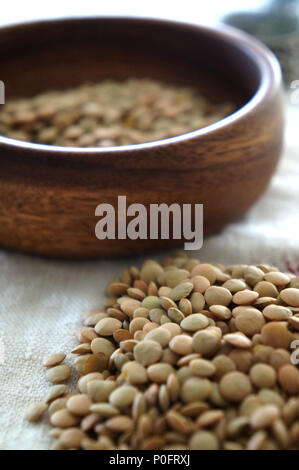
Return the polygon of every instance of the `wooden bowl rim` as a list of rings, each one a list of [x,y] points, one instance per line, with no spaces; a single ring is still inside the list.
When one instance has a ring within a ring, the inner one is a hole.
[[[53,153],[68,156],[86,157],[90,156],[94,159],[102,154],[125,154],[153,148],[168,146],[211,134],[216,131],[230,127],[239,121],[245,118],[280,89],[282,77],[281,70],[278,60],[268,47],[259,40],[236,28],[222,23],[214,26],[203,25],[192,22],[137,16],[127,16],[99,15],[93,16],[54,18],[10,24],[6,26],[0,27],[0,41],[2,31],[13,31],[17,29],[35,27],[39,25],[46,26],[60,23],[82,23],[101,20],[114,21],[144,22],[150,24],[172,25],[180,29],[187,29],[191,31],[201,31],[205,34],[219,38],[231,44],[237,44],[242,52],[248,54],[257,66],[260,72],[261,80],[258,88],[248,102],[230,115],[212,124],[200,129],[176,136],[145,143],[110,147],[90,147],[86,148],[58,146],[27,142],[0,136],[0,146],[17,150],[29,150],[31,154],[46,154]]]

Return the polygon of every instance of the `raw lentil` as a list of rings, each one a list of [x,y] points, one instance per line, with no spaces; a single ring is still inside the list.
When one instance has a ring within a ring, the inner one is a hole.
[[[180,324],[181,328],[185,330],[190,332],[194,332],[203,329],[209,325],[209,321],[207,317],[205,315],[201,314],[192,314],[182,320]]]
[[[85,436],[84,432],[77,428],[69,428],[69,429],[62,431],[59,437],[59,441],[65,449],[77,449],[81,447],[81,443],[83,440]]]
[[[54,367],[53,367],[48,370],[46,374],[46,378],[49,382],[54,383],[58,383],[67,380],[70,376],[71,370],[69,366],[65,365],[58,365]]]
[[[205,356],[209,356],[215,353],[219,349],[221,342],[221,337],[214,332],[207,330],[202,330],[195,333],[192,340],[192,346],[194,351],[199,353]]]
[[[245,309],[237,316],[235,320],[235,324],[238,330],[248,336],[252,336],[255,334],[260,332],[265,323],[265,320],[263,315],[259,310],[250,308],[252,309]]]
[[[91,345],[91,351],[94,353],[102,353],[106,355],[107,356],[109,356],[114,352],[115,348],[112,343],[108,340],[104,338],[96,338],[92,340]]]
[[[113,335],[114,332],[122,327],[122,322],[114,318],[102,318],[95,326],[95,332],[103,336],[109,336]]]
[[[43,402],[35,402],[30,405],[27,410],[25,414],[25,419],[30,422],[35,422],[39,420],[47,409],[47,404]]]
[[[10,100],[3,108],[0,114],[0,123],[3,134],[8,137],[51,145],[59,145],[83,147],[88,146],[98,147],[134,144],[165,138],[188,132],[203,127],[219,120],[232,112],[233,104],[212,104],[193,89],[166,84],[156,80],[131,78],[123,81],[108,80],[98,83],[90,83],[61,91],[45,92],[31,98],[27,98]],[[143,269],[141,278],[145,280],[154,280],[146,274],[147,270]],[[116,285],[112,292],[117,295],[121,287]]]
[[[209,310],[213,313],[216,318],[223,320],[228,320],[231,318],[232,314],[231,310],[228,307],[221,305],[214,304],[209,307]]]
[[[299,289],[295,288],[286,288],[280,292],[280,296],[283,301],[291,306],[295,307],[299,307]]]
[[[273,388],[276,382],[276,373],[274,369],[269,365],[268,364],[258,363],[260,364],[254,364],[250,371],[250,378],[253,384],[254,385],[258,388]]]
[[[134,356],[138,363],[142,364],[143,366],[147,366],[156,362],[158,362],[162,354],[163,349],[160,343],[156,341],[148,340],[145,339],[137,344],[134,349]]]
[[[206,301],[209,306],[214,305],[219,305],[228,306],[232,300],[232,296],[231,292],[227,289],[223,287],[215,286],[210,286],[206,291],[204,296]]]
[[[145,368],[142,365],[135,361],[128,361],[122,368],[122,374],[125,379],[130,383],[135,384],[142,384],[147,382],[148,381],[147,372]]]
[[[50,388],[46,396],[45,401],[47,403],[49,403],[62,395],[67,391],[67,385],[61,384],[57,384],[59,385],[55,385]]]
[[[256,409],[252,414],[250,419],[250,423],[253,429],[263,429],[268,427],[272,425],[274,422],[279,416],[279,411],[277,407],[273,405],[265,405]]]
[[[204,294],[206,290],[210,287],[210,282],[206,277],[199,275],[193,276],[191,280],[194,286],[194,291],[199,293]]]
[[[169,347],[177,354],[184,356],[188,354],[191,354],[193,350],[192,347],[192,338],[189,336],[183,334],[181,335],[177,335],[171,339],[169,343]]]
[[[213,432],[207,431],[199,431],[194,434],[193,435],[189,442],[190,448],[192,450],[215,450],[219,449],[219,445],[217,437]]]
[[[269,272],[264,275],[264,279],[269,282],[270,282],[276,286],[280,287],[283,286],[287,285],[290,281],[290,277],[287,275],[283,273],[279,272]]]
[[[78,388],[81,393],[87,393],[87,386],[89,381],[96,380],[101,380],[103,379],[103,375],[102,374],[98,372],[93,372],[95,373],[90,373],[81,377],[80,378],[78,382]]]
[[[74,363],[80,377],[77,384],[79,392],[67,393],[67,385],[55,385],[51,388],[41,409],[46,409],[48,403],[48,415],[54,428],[51,434],[57,440],[52,448],[59,449],[258,449],[270,450],[298,448],[299,430],[299,371],[292,361],[291,341],[298,338],[298,315],[297,298],[299,289],[290,276],[280,272],[273,267],[237,265],[226,268],[220,265],[200,264],[181,253],[160,264],[153,261],[146,262],[140,270],[134,267],[124,271],[112,284],[105,310],[88,311],[84,320],[85,325],[79,332],[79,346],[72,351],[77,355]],[[70,375],[69,367],[54,360],[46,373],[47,377],[59,381]]]
[[[102,417],[109,417],[114,416],[120,413],[117,407],[107,403],[97,403],[99,404],[94,404],[90,407],[90,411],[91,411],[94,413],[98,414]]]
[[[182,386],[181,391],[181,396],[182,400],[186,403],[190,403],[196,401],[206,400],[210,395],[212,391],[212,384],[208,379],[204,378],[195,377],[191,377],[185,381]]]
[[[203,359],[193,359],[190,364],[190,368],[193,374],[197,376],[204,377],[209,377],[214,375],[216,371],[216,368],[214,364],[210,361]]]
[[[132,386],[127,385],[123,385],[112,392],[109,397],[109,400],[111,404],[119,408],[129,406],[133,403],[134,399],[138,392],[138,389]]]
[[[66,405],[68,410],[75,415],[84,416],[89,412],[90,407],[92,403],[91,399],[86,395],[82,394],[78,394],[73,396],[69,398]]]
[[[237,292],[234,294],[232,299],[235,304],[240,305],[247,305],[253,302],[257,299],[259,295],[257,292],[245,289],[244,290]]]
[[[92,400],[95,403],[107,401],[110,395],[113,391],[115,389],[116,385],[114,381],[100,380],[89,380],[87,383],[86,387],[86,391],[88,395]],[[80,387],[80,390],[82,390],[82,387]]]
[[[232,371],[224,375],[220,381],[220,391],[226,400],[227,399],[229,401],[238,402],[242,401],[245,397],[251,393],[252,389],[251,383],[247,376],[243,373],[238,371]]]
[[[51,415],[50,420],[51,424],[54,426],[61,428],[68,428],[74,426],[76,426],[80,421],[80,420],[79,416],[77,416],[73,415],[70,411],[65,408],[64,408],[57,411]]]
[[[272,320],[281,321],[288,320],[288,318],[292,316],[292,311],[289,309],[285,307],[278,305],[267,305],[263,310],[263,314],[268,320]]]
[[[43,365],[48,368],[51,367],[53,367],[60,364],[65,358],[67,356],[63,353],[55,353],[45,358],[43,362]]]

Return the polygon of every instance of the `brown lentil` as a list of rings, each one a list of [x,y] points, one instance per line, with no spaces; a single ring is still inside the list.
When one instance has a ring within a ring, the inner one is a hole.
[[[61,384],[57,384],[59,385],[55,385],[50,388],[46,396],[45,401],[47,403],[49,403],[62,395],[67,391],[67,385]]]
[[[206,301],[209,306],[214,305],[219,305],[228,306],[232,300],[232,296],[231,292],[227,289],[223,287],[215,286],[211,286],[205,291],[205,295],[204,296]]]
[[[104,338],[96,338],[92,340],[91,345],[91,351],[94,353],[102,353],[106,355],[107,356],[109,356],[114,352],[115,348],[112,343],[108,340]]]
[[[216,371],[216,368],[214,364],[210,361],[203,359],[193,359],[190,364],[190,368],[193,374],[197,376],[204,377],[209,377],[214,375]]]
[[[212,391],[212,384],[208,379],[204,378],[195,377],[191,377],[185,381],[182,386],[181,391],[181,396],[182,400],[186,403],[190,403],[196,401],[203,401],[209,397]]]
[[[263,315],[259,310],[255,309],[245,309],[235,318],[235,324],[238,330],[248,336],[252,336],[255,334],[260,332],[265,323],[265,320]]]
[[[51,415],[50,420],[51,424],[54,426],[61,428],[68,428],[74,426],[78,424],[80,420],[79,416],[77,416],[73,415],[70,411],[65,408],[64,408],[57,411]]]
[[[238,371],[232,371],[224,375],[220,381],[220,391],[224,398],[229,401],[238,402],[242,401],[245,397],[251,393],[252,389],[251,383],[247,376],[243,373]]]
[[[87,386],[89,381],[96,380],[101,380],[103,379],[103,375],[101,373],[97,372],[93,372],[93,373],[88,374],[81,377],[80,378],[78,382],[78,388],[81,393],[87,393]]]
[[[189,442],[190,448],[192,450],[215,450],[219,449],[219,445],[218,440],[215,434],[209,431],[198,431],[192,436]]]
[[[272,267],[237,265],[226,268],[220,265],[202,264],[180,253],[160,264],[153,261],[146,262],[140,270],[134,267],[127,270],[109,287],[109,297],[105,310],[95,309],[87,313],[79,337],[80,345],[72,351],[77,355],[74,363],[80,377],[77,384],[79,392],[67,393],[66,385],[55,385],[49,390],[43,410],[49,402],[48,415],[54,428],[52,435],[58,441],[52,446],[56,449],[268,449],[298,449],[299,435],[299,370],[292,362],[291,340],[298,339],[298,315],[297,298],[299,287],[291,278]],[[68,366],[56,362],[55,357],[46,373],[59,381],[69,373]]]
[[[214,332],[207,329],[200,331],[196,332],[192,340],[192,346],[194,351],[199,353],[205,356],[209,356],[214,353],[219,349],[221,342],[221,337]]]
[[[194,286],[194,291],[199,293],[204,294],[206,290],[210,287],[210,281],[205,277],[200,275],[196,275],[191,279]]]
[[[278,305],[267,305],[263,310],[263,314],[266,319],[271,320],[281,321],[288,320],[289,317],[292,316],[292,311],[289,309],[285,307]]]
[[[212,286],[215,282],[217,277],[215,267],[210,264],[199,264],[194,267],[194,268],[191,273],[192,277],[197,275],[201,275],[208,279]]]
[[[71,370],[69,366],[65,365],[58,365],[54,367],[52,367],[48,370],[46,374],[46,378],[49,382],[54,383],[58,383],[67,380],[70,376]]]
[[[288,350],[290,343],[292,339],[292,334],[288,329],[286,323],[280,322],[274,322],[267,323],[262,329],[261,332],[262,338],[262,342],[267,345],[271,346],[275,348],[280,348]]]
[[[276,373],[274,369],[269,365],[267,364],[260,363],[253,365],[253,366],[250,371],[250,378],[253,384],[254,385],[258,388],[273,388],[276,382]]]
[[[109,417],[117,415],[120,413],[118,409],[114,406],[110,404],[106,403],[96,403],[98,404],[94,404],[90,407],[90,411],[91,411],[94,413],[98,414],[102,417]]]
[[[147,372],[144,366],[134,361],[128,361],[122,368],[122,373],[123,377],[131,383],[134,384],[142,384],[147,382],[148,381]]]
[[[260,297],[269,297],[274,298],[278,296],[278,292],[277,288],[273,283],[266,281],[263,281],[259,282],[255,285],[254,290],[255,291],[259,294]]]
[[[231,318],[232,314],[231,310],[225,306],[216,304],[210,306],[209,309],[214,315],[217,318],[223,320],[228,320]]]
[[[193,352],[192,345],[192,339],[191,337],[184,334],[180,335],[177,335],[172,338],[169,343],[169,347],[177,354],[184,356],[192,353]]]
[[[293,365],[291,364],[286,364],[281,367],[278,372],[278,380],[280,384],[284,391],[288,393],[290,395],[298,395],[299,391],[299,372],[297,368]]]
[[[56,353],[49,356],[44,359],[43,364],[46,367],[53,367],[58,365],[65,359],[66,355],[63,353]]]
[[[209,321],[207,317],[205,315],[201,314],[192,314],[182,320],[180,324],[181,328],[187,331],[194,332],[203,329],[209,325]]]
[[[110,395],[113,391],[115,389],[116,385],[114,381],[100,380],[89,380],[87,383],[86,387],[86,391],[88,395],[92,400],[92,401],[96,403],[99,402],[107,401]],[[79,390],[82,390],[81,386]]]
[[[252,414],[250,420],[251,427],[254,429],[264,429],[272,425],[274,422],[279,416],[279,411],[277,407],[273,405],[263,405],[265,406],[258,407]]]
[[[174,301],[178,301],[189,296],[189,295],[193,289],[193,284],[189,282],[185,282],[185,283],[178,284],[175,288],[174,287],[170,293],[170,299]]]
[[[81,443],[83,440],[85,436],[84,432],[77,428],[70,428],[61,432],[61,433],[59,437],[59,441],[63,446],[64,448],[69,449],[77,449],[81,447]]]
[[[264,277],[264,273],[259,267],[255,266],[248,266],[244,271],[244,276],[246,283],[252,287],[253,287],[257,284],[262,281]]]
[[[109,400],[111,404],[119,408],[129,406],[133,403],[134,399],[138,392],[138,389],[132,386],[126,385],[124,385],[112,391],[109,397]]]
[[[289,288],[285,289],[280,292],[280,296],[283,301],[289,305],[295,307],[299,307],[299,289],[295,288]]]
[[[253,345],[250,339],[245,336],[245,335],[238,332],[235,333],[225,334],[223,339],[228,343],[228,344],[237,348],[245,348],[243,349],[249,348]]]
[[[95,326],[95,331],[100,335],[104,336],[104,337],[113,335],[114,332],[122,327],[122,322],[114,318],[102,318]]]
[[[279,272],[269,272],[264,275],[264,279],[279,287],[287,285],[290,281],[290,277],[287,275],[283,273]]]
[[[245,289],[241,291],[235,293],[232,299],[233,302],[238,305],[247,305],[253,302],[257,299],[259,295],[257,292]]]
[[[45,92],[31,98],[14,99],[5,104],[0,114],[0,123],[3,134],[9,137],[51,145],[61,145],[82,147],[86,146],[99,147],[142,143],[186,133],[217,121],[232,112],[233,104],[212,104],[205,98],[191,88],[165,84],[156,80],[131,78],[123,81],[108,80],[97,83],[87,83],[77,87],[61,91]],[[141,272],[141,280],[155,280],[158,270],[151,272],[149,268],[156,268],[156,262],[152,261]],[[109,292],[120,296],[124,290],[123,282],[114,283]],[[122,280],[128,280],[128,271]]]
[[[82,394],[78,394],[73,396],[69,398],[66,405],[68,410],[75,415],[84,416],[89,412],[90,407],[92,403],[91,399],[86,395]]]
[[[47,409],[47,404],[43,402],[35,402],[30,405],[27,410],[25,414],[25,419],[30,422],[35,422],[39,420]]]

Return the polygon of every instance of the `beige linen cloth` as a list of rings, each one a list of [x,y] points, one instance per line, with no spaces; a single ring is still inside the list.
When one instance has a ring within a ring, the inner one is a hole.
[[[50,447],[51,440],[48,436],[49,426],[45,418],[40,424],[31,424],[23,421],[24,411],[31,402],[43,399],[49,387],[45,380],[45,372],[41,364],[42,358],[51,353],[61,351],[68,353],[67,362],[71,364],[72,358],[69,352],[76,343],[76,333],[79,328],[83,310],[102,305],[106,283],[129,263],[138,264],[142,259],[84,262],[50,261],[8,252],[1,250],[0,255],[0,420],[0,449],[46,449]],[[286,137],[283,156],[277,172],[270,186],[262,198],[249,212],[245,218],[225,228],[223,232],[204,241],[204,245],[199,254],[200,259],[228,263],[244,262],[249,263],[267,262],[275,264],[284,270],[299,271],[299,161],[298,128],[299,106],[288,104]]]

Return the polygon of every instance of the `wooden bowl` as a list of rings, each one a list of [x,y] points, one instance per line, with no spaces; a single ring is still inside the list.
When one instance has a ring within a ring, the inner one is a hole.
[[[176,137],[149,143],[119,147],[82,149],[41,145],[0,137],[0,245],[7,247],[41,255],[60,257],[83,257],[120,255],[171,246],[179,240],[98,240],[95,235],[95,207],[101,203],[109,203],[117,207],[117,195],[126,195],[128,204],[139,203],[148,207],[152,203],[204,204],[204,229],[206,235],[218,231],[226,224],[242,216],[264,191],[275,169],[281,150],[283,127],[283,113],[280,70],[277,61],[268,49],[249,36],[228,27],[217,29],[175,22],[149,19],[104,17],[100,18],[68,19],[22,24],[0,29],[1,78],[6,84],[6,98],[31,95],[50,89],[58,89],[72,86],[88,81],[99,81],[106,78],[148,77],[174,83],[194,86],[215,103],[232,99],[238,110],[228,117],[208,127]]]

